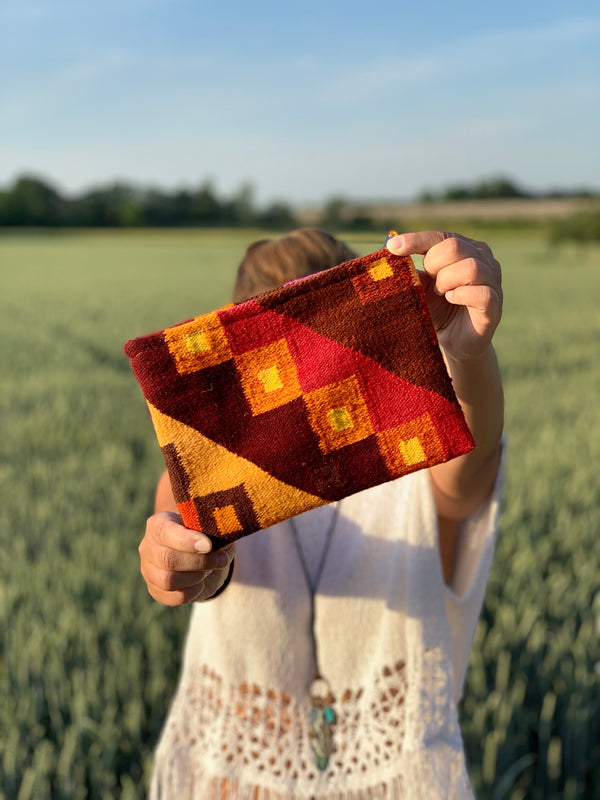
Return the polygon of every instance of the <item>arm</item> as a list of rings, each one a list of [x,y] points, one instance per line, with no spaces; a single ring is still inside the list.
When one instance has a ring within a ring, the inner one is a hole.
[[[430,472],[439,525],[440,551],[445,582],[450,583],[453,574],[460,523],[488,497],[494,485],[500,460],[500,443],[503,426],[503,394],[499,369],[491,341],[501,316],[502,304],[501,271],[488,246],[465,237],[435,232],[407,233],[389,240],[388,247],[394,254],[405,255],[419,253],[424,255],[422,282],[429,307],[456,394],[476,443],[476,448],[470,453],[432,468]]]
[[[233,544],[222,548],[213,554],[211,540],[203,534],[186,528],[182,525],[166,471],[158,482],[155,501],[155,514],[148,519],[145,534],[139,547],[142,574],[152,597],[163,604],[171,606],[183,605],[190,602],[207,600],[217,595],[225,586],[231,574],[235,550]]]
[[[500,443],[503,421],[503,394],[497,361],[492,346],[479,360],[467,364],[452,361],[445,355],[446,361],[456,393],[476,443],[476,448],[472,452],[432,468],[430,472],[437,511],[443,572],[446,583],[450,584],[454,570],[456,552],[461,521],[485,501],[493,489],[500,461]]]

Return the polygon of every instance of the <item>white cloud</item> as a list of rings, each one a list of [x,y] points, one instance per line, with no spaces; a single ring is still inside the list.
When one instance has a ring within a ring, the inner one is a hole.
[[[390,58],[381,59],[377,56],[369,58],[369,52],[364,52],[356,59],[349,59],[349,65],[335,65],[333,77],[324,79],[318,91],[321,100],[334,106],[343,105],[351,105],[355,107],[359,104],[371,102],[374,98],[379,101],[388,97],[390,104],[394,102],[395,94],[399,89],[408,86],[413,89],[427,85],[444,73],[444,61],[436,55],[413,55],[409,53]]]

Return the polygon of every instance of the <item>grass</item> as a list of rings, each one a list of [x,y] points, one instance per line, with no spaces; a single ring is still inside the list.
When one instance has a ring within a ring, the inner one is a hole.
[[[228,300],[236,264],[257,231],[177,232],[127,231],[111,233],[11,235],[0,238],[1,301],[0,453],[0,605],[0,796],[7,798],[141,798],[150,773],[152,754],[177,677],[188,609],[165,609],[149,599],[139,572],[137,548],[162,462],[145,406],[121,348],[124,340],[212,309]],[[600,460],[600,382],[599,343],[600,247],[550,249],[542,239],[526,232],[491,231],[492,242],[505,274],[505,317],[497,339],[507,395],[508,474],[502,526],[483,617],[478,627],[461,715],[472,777],[480,798],[600,798],[600,586],[600,486],[595,469]],[[363,253],[380,247],[380,240],[352,236],[353,245]]]

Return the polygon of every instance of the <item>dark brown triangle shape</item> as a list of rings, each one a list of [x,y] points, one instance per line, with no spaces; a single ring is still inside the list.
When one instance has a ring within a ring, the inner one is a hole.
[[[293,285],[286,286],[255,298],[255,302],[276,312],[287,315],[318,333],[340,344],[362,353],[378,363],[387,370],[409,382],[439,394],[457,406],[457,401],[431,330],[419,289],[413,286],[366,304],[362,303],[349,277],[335,282],[329,280],[325,272],[311,279],[311,292],[299,294]],[[332,309],[337,309],[337,313],[332,315]],[[376,338],[372,331],[378,331]]]

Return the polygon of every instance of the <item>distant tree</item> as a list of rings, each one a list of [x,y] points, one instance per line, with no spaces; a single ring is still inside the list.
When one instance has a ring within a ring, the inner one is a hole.
[[[510,179],[505,177],[493,177],[488,179],[484,179],[471,186],[465,185],[456,185],[448,187],[441,198],[448,201],[463,200],[498,199],[509,198],[520,198],[531,196]]]
[[[327,201],[324,206],[321,218],[319,222],[320,226],[326,230],[334,231],[344,227],[347,207],[347,203],[345,199],[339,196],[334,196]]]
[[[218,225],[222,223],[224,214],[223,209],[223,204],[219,201],[214,188],[211,182],[206,181],[195,191],[191,192],[190,205],[190,223],[197,225]]]
[[[238,190],[229,203],[224,206],[224,222],[235,225],[246,227],[252,226],[255,222],[254,197],[254,190],[251,184],[245,182]]]
[[[145,225],[145,221],[143,208],[141,202],[137,199],[132,198],[132,199],[124,201],[119,210],[119,226],[126,227],[137,227]]]
[[[446,201],[467,200],[472,198],[471,190],[467,187],[462,185],[451,185],[446,189],[441,198],[442,200]]]
[[[580,187],[569,190],[563,189],[553,189],[547,192],[545,196],[552,198],[569,198],[588,199],[597,198],[599,195],[599,191],[584,187]]]
[[[257,213],[255,217],[256,224],[261,227],[266,228],[280,230],[293,229],[297,223],[294,215],[290,207],[283,201],[274,202],[262,211]]]
[[[25,226],[55,226],[64,221],[65,209],[65,202],[56,189],[40,179],[32,176],[24,176],[19,178],[8,192],[4,193],[0,202],[0,224],[4,225]]]
[[[180,222],[177,218],[175,212],[175,205],[173,197],[166,192],[156,189],[150,189],[144,195],[142,205],[145,224],[154,227],[167,227],[176,225]]]
[[[116,183],[105,187],[93,189],[74,199],[69,202],[69,217],[72,224],[83,227],[119,227],[144,223],[141,206],[141,199],[139,191],[129,184]]]
[[[358,207],[353,212],[343,226],[350,230],[361,231],[369,231],[380,226],[376,225],[372,217],[366,209]]]
[[[479,199],[516,198],[524,198],[530,195],[526,192],[510,179],[503,177],[496,177],[480,181],[474,188],[474,196]]]
[[[8,219],[9,213],[8,205],[9,201],[9,193],[5,191],[0,191],[0,225],[9,225]]]
[[[174,194],[172,200],[173,210],[173,214],[178,223],[182,225],[190,225],[193,221],[193,195],[189,190],[181,189]]]

